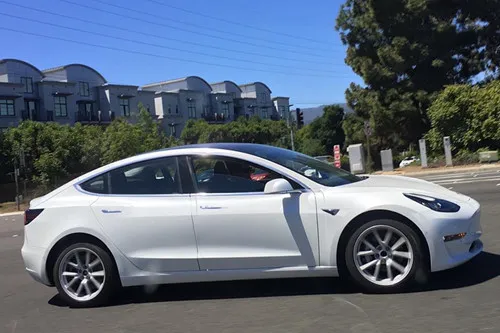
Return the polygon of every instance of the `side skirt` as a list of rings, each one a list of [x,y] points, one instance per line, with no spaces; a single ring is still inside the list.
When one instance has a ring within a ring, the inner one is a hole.
[[[121,277],[122,286],[148,285],[153,284],[168,284],[179,283],[202,282],[220,281],[243,280],[271,279],[282,278],[319,277],[338,277],[338,272],[337,267],[333,266],[301,267],[271,268],[267,269],[215,270],[195,271],[164,273],[158,273],[142,271],[140,275]]]

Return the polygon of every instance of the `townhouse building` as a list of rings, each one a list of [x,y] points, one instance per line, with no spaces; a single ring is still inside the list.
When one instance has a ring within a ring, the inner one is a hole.
[[[45,70],[41,70],[26,62],[16,59],[2,59],[0,63],[0,130],[18,125],[22,120],[29,120],[46,122],[51,121],[71,125],[77,123],[106,125],[118,117],[122,117],[131,122],[136,122],[139,111],[139,105],[143,105],[150,114],[159,121],[167,134],[179,137],[188,119],[203,119],[209,123],[218,124],[235,120],[240,117],[250,117],[256,115],[265,119],[286,119],[290,116],[289,107],[289,97],[271,97],[272,90],[262,82],[257,82],[239,85],[231,81],[224,81],[210,84],[201,77],[191,76],[149,84],[143,86],[116,84],[109,83],[103,75],[93,68],[83,64],[71,64]]]

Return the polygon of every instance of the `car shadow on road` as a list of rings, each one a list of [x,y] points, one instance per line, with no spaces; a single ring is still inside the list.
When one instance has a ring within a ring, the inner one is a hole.
[[[357,293],[361,291],[343,278],[291,278],[289,279],[278,279],[243,281],[212,282],[200,283],[187,283],[157,286],[135,287],[124,288],[105,306],[115,306],[129,304],[198,300],[225,299],[245,298],[276,297],[336,294],[336,295]],[[458,289],[480,284],[490,280],[500,275],[500,255],[487,252],[483,252],[468,263],[453,269],[432,274],[427,283],[416,287],[405,293],[424,292],[449,289]],[[68,306],[56,295],[49,300],[50,305],[65,307]]]

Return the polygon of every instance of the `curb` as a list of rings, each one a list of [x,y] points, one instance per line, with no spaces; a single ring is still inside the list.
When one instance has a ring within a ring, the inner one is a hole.
[[[20,212],[15,212],[0,214],[0,219],[1,217],[5,217],[14,216],[22,215],[25,213],[22,211],[18,211]]]

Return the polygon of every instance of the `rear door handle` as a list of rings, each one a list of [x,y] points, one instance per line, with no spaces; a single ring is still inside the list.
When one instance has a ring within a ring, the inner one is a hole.
[[[210,210],[223,209],[223,207],[217,206],[200,206],[200,208],[206,210]]]

